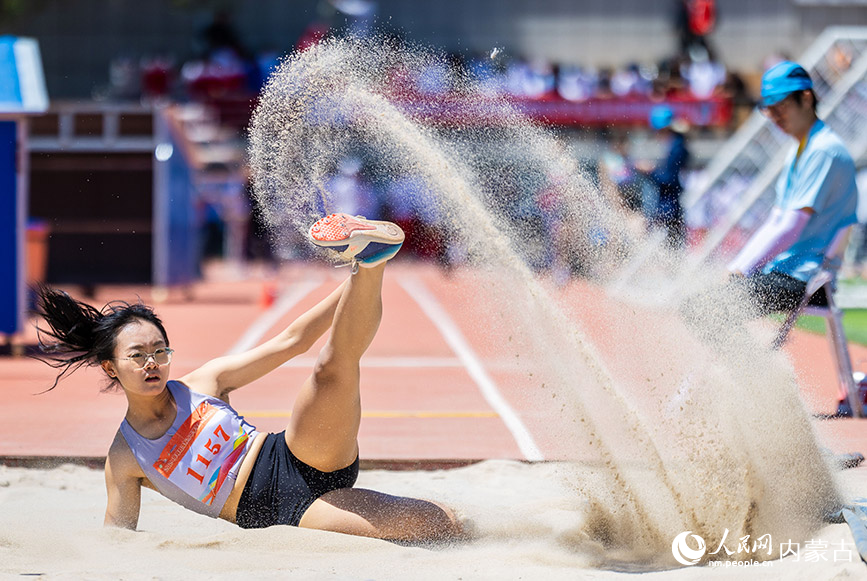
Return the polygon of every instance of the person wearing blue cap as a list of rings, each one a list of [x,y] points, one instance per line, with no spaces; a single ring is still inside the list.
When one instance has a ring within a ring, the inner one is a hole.
[[[685,239],[685,227],[681,202],[680,198],[684,190],[680,175],[683,168],[687,166],[690,158],[685,132],[685,123],[675,118],[673,109],[667,105],[656,105],[650,111],[649,124],[652,129],[660,134],[664,142],[665,154],[660,163],[651,170],[642,172],[651,181],[658,191],[658,200],[655,208],[649,217],[653,223],[663,226],[667,233],[667,239],[672,246],[681,246]]]
[[[790,311],[797,308],[805,294],[807,283],[823,264],[826,251],[838,233],[856,222],[857,193],[855,164],[842,141],[817,115],[817,99],[810,76],[804,68],[794,62],[784,61],[772,67],[762,76],[760,109],[783,131],[798,142],[789,153],[783,170],[777,180],[775,204],[769,218],[750,238],[728,267],[734,278],[744,283],[762,314],[780,311]],[[841,387],[838,415],[851,415],[846,392]],[[825,300],[814,295],[812,302]]]

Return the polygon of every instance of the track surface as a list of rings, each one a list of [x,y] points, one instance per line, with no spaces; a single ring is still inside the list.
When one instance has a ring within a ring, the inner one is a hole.
[[[558,443],[540,423],[539,415],[522,415],[522,395],[515,378],[521,367],[493,355],[496,341],[502,340],[485,323],[483,289],[473,289],[473,278],[459,272],[448,275],[431,265],[397,261],[387,269],[383,294],[385,313],[377,337],[362,361],[362,399],[364,411],[360,435],[361,456],[369,461],[418,463],[457,462],[495,458],[541,460],[559,455]],[[286,267],[280,274],[275,301],[263,300],[266,283],[253,275],[236,282],[213,272],[184,296],[177,289],[155,307],[168,329],[176,353],[171,372],[175,378],[216,356],[252,346],[275,333],[333,289],[348,272],[299,263]],[[28,357],[0,356],[0,460],[27,463],[40,458],[103,458],[126,408],[121,394],[100,393],[102,374],[94,369],[83,369],[61,382],[55,390],[36,396],[53,382],[54,370]],[[259,381],[232,394],[232,405],[263,431],[281,430],[286,425],[297,389],[312,368],[318,347]],[[828,344],[823,337],[796,331],[785,349],[800,377],[800,387],[811,412],[830,412],[835,405],[835,375]],[[867,451],[867,419],[815,422],[822,444],[835,452]],[[92,301],[99,306],[112,299],[154,301],[148,288],[102,287]],[[858,369],[867,358],[867,348],[851,345],[852,361]],[[575,282],[560,295],[579,298],[585,289]],[[32,344],[36,334],[30,328],[23,339]],[[593,313],[583,322],[592,329]]]

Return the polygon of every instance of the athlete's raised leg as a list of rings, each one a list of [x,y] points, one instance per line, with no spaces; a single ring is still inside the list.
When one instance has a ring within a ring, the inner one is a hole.
[[[357,438],[361,415],[359,382],[360,376],[359,363],[379,327],[382,314],[381,292],[385,262],[395,255],[403,241],[403,233],[393,223],[368,221],[336,213],[321,220],[310,229],[310,236],[314,243],[333,249],[350,262],[353,273],[344,287],[334,315],[329,339],[320,353],[313,373],[305,383],[297,399],[286,434],[287,446],[300,461],[328,473],[353,464],[358,454]],[[451,510],[430,501],[394,496],[363,489],[341,488],[322,495],[306,510],[299,526],[349,534],[412,542],[436,541],[457,538],[463,530]]]
[[[328,341],[319,354],[313,373],[305,382],[295,402],[291,419],[286,431],[286,440],[290,450],[301,461],[321,471],[330,472],[352,464],[357,456],[357,437],[361,414],[359,383],[360,377],[359,363],[362,355],[370,344],[378,328],[382,314],[381,289],[385,264],[370,269],[364,268],[351,276],[338,303]]]
[[[372,341],[380,324],[382,313],[381,290],[385,263],[396,254],[404,239],[403,233],[396,225],[386,222],[370,221],[341,214],[332,214],[314,224],[309,231],[312,243],[335,250],[343,259],[351,261],[352,274],[344,287],[336,308],[328,341],[320,353],[312,375],[308,378],[295,402],[292,416],[286,431],[286,440],[290,450],[301,461],[321,471],[329,472],[349,466],[358,455],[357,438],[361,414],[359,383],[359,361]]]

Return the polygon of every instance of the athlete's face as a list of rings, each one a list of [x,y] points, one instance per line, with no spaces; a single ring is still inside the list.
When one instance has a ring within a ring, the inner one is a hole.
[[[812,97],[808,91],[804,91],[800,104],[796,100],[792,94],[774,105],[764,108],[763,112],[781,129],[787,134],[800,140],[806,136],[815,121],[812,105]]]
[[[127,392],[143,395],[155,395],[164,391],[169,374],[171,353],[160,330],[149,321],[135,320],[122,328],[117,334],[113,361],[103,362],[103,367],[109,375],[116,378]]]

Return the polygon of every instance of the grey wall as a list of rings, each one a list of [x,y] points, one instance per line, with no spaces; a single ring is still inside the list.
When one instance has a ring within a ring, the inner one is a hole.
[[[427,2],[403,2],[399,0],[380,0],[381,12],[387,13],[412,31],[413,37],[447,45],[482,49],[500,45],[525,54],[543,56],[559,61],[614,66],[630,61],[656,61],[669,55],[676,45],[672,24],[674,0],[482,0]],[[764,57],[773,52],[781,51],[797,56],[829,25],[867,25],[867,3],[863,0],[840,0],[830,6],[807,0],[718,0],[718,27],[710,40],[725,62],[738,69],[758,69]]]
[[[199,8],[186,8],[184,3],[170,0],[46,0],[37,4],[38,8],[2,25],[0,32],[22,36],[33,36],[39,40],[50,98],[89,97],[94,86],[108,83],[110,60],[119,56],[129,56],[137,59],[146,56],[171,55],[180,63],[195,56],[199,48],[197,33],[210,19],[210,11]],[[289,51],[305,27],[316,15],[317,0],[267,1],[233,2],[236,27],[243,38],[255,51],[268,45]]]
[[[390,26],[404,30],[410,39],[450,50],[490,51],[494,47],[504,47],[509,53],[550,59],[560,62],[615,66],[631,61],[652,63],[670,54],[676,46],[671,23],[673,0],[379,0],[379,19]],[[196,32],[207,20],[209,12],[200,6],[217,3],[170,0],[40,0],[30,12],[2,25],[2,32],[39,38],[51,97],[88,96],[95,85],[107,82],[110,59],[119,55],[172,54],[180,61],[194,56]],[[719,24],[711,39],[720,56],[731,67],[748,73],[759,71],[764,58],[775,51],[798,56],[825,27],[832,25],[867,25],[867,3],[863,0],[837,0],[829,6],[818,0],[718,0]],[[250,0],[230,2],[241,37],[255,50],[268,46],[289,51],[306,25],[316,17],[321,0]]]

